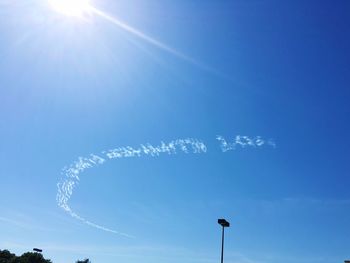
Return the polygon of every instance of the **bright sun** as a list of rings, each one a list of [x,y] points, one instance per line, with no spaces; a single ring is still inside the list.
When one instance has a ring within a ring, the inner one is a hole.
[[[89,0],[49,0],[50,3],[55,10],[65,15],[70,16],[79,17],[83,17],[83,16],[91,11],[91,6]]]

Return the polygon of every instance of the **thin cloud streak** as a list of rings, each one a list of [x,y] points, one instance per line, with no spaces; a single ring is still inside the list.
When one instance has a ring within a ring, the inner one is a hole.
[[[220,146],[223,152],[225,152],[237,149],[237,147],[243,148],[250,147],[256,148],[261,147],[265,145],[270,146],[274,148],[276,148],[276,144],[272,139],[266,140],[264,139],[260,136],[253,137],[238,135],[234,138],[232,142],[227,142],[225,138],[223,136],[219,135],[215,138],[220,142]]]
[[[103,151],[98,155],[92,154],[87,157],[79,157],[77,161],[72,164],[68,167],[63,168],[62,173],[63,177],[61,181],[57,184],[58,190],[56,198],[58,206],[68,213],[72,217],[90,226],[103,231],[130,238],[135,238],[132,236],[94,223],[82,217],[71,209],[68,203],[73,194],[73,191],[80,181],[80,174],[86,170],[103,164],[108,160],[124,158],[141,157],[149,156],[150,157],[157,157],[161,155],[174,155],[180,152],[187,154],[201,154],[207,152],[207,146],[201,140],[194,138],[187,138],[185,139],[178,139],[171,141],[168,143],[161,142],[160,145],[155,146],[148,143],[135,148],[130,146],[116,148]],[[238,144],[242,149],[248,146],[256,148],[261,147],[264,145],[275,146],[275,144],[268,141],[264,140],[259,136],[253,138],[246,136],[237,135],[233,143],[227,143],[223,136],[218,136],[217,139],[220,143],[221,149],[224,153],[228,151],[235,150]]]
[[[58,190],[56,198],[58,206],[64,210],[74,218],[90,226],[100,230],[130,238],[133,238],[133,236],[96,224],[80,216],[71,209],[68,203],[73,193],[74,188],[76,187],[80,180],[79,176],[84,170],[103,164],[107,159],[125,158],[147,156],[156,157],[162,154],[166,154],[170,155],[175,154],[179,151],[186,153],[192,152],[193,153],[205,153],[207,150],[206,145],[198,139],[186,138],[188,139],[178,139],[167,144],[163,142],[158,146],[154,146],[150,144],[141,145],[137,148],[129,147],[131,146],[117,148],[105,151],[104,151],[99,155],[92,154],[88,157],[81,157],[71,165],[62,170],[63,180],[57,184]]]

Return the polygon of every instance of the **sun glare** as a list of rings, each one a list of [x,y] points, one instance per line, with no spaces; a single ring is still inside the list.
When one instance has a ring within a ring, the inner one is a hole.
[[[78,17],[82,17],[87,14],[91,11],[91,6],[89,1],[87,0],[49,0],[50,3],[53,8],[57,11],[65,15],[69,16]]]

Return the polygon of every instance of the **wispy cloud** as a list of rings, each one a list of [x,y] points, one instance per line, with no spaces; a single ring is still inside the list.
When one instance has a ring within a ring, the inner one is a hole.
[[[104,164],[108,160],[125,158],[146,157],[157,157],[161,155],[174,155],[178,153],[193,154],[202,154],[207,152],[207,145],[202,141],[195,138],[188,138],[184,139],[179,139],[166,143],[162,142],[156,146],[148,143],[146,144],[142,144],[138,147],[134,147],[128,146],[111,149],[103,151],[99,154],[91,154],[87,157],[79,157],[77,161],[62,170],[63,179],[57,184],[58,190],[56,199],[59,207],[60,207],[74,218],[94,228],[115,234],[131,238],[131,235],[94,223],[88,220],[74,212],[69,205],[69,201],[73,194],[74,189],[78,184],[80,180],[80,175],[87,169]],[[234,142],[227,142],[222,136],[218,136],[217,139],[223,152],[235,150],[238,146],[242,148],[249,147],[262,147],[263,145],[267,145],[275,147],[275,143],[271,140],[263,140],[260,136],[252,137],[237,135],[235,138]]]
[[[62,181],[57,184],[58,190],[57,197],[56,197],[58,206],[60,207],[68,213],[74,218],[88,225],[100,230],[127,237],[132,238],[131,235],[96,224],[80,216],[71,209],[68,203],[73,193],[74,188],[75,188],[80,180],[79,175],[85,170],[102,164],[110,159],[126,158],[146,156],[156,157],[165,154],[172,155],[178,152],[189,153],[204,153],[208,150],[206,146],[201,140],[190,138],[185,139],[179,139],[166,143],[162,142],[157,147],[150,144],[140,145],[139,147],[135,148],[129,146],[116,148],[110,150],[104,151],[99,155],[92,154],[88,157],[80,157],[78,160],[68,167],[64,168],[62,172],[63,176]]]
[[[256,148],[261,147],[267,145],[267,146],[271,146],[274,148],[276,147],[276,143],[271,139],[265,140],[267,139],[264,139],[260,136],[253,137],[238,135],[236,135],[234,139],[230,142],[227,141],[223,136],[219,135],[218,134],[217,139],[220,143],[220,146],[223,152],[232,151],[230,150],[235,150],[239,147],[240,148],[244,148],[251,147]]]

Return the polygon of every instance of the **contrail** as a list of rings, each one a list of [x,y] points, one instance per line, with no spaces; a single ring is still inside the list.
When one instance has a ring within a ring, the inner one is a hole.
[[[260,136],[253,137],[238,135],[236,135],[232,142],[227,142],[225,138],[219,135],[215,138],[220,142],[220,146],[223,152],[225,152],[237,149],[239,147],[243,148],[250,147],[257,148],[255,147],[260,147],[264,145],[267,145],[276,148],[276,144],[272,139],[266,140],[264,139]]]
[[[214,68],[199,62],[193,58],[182,53],[174,48],[171,47],[162,42],[157,40],[135,28],[116,18],[111,16],[100,10],[90,5],[89,7],[89,11],[103,18],[117,26],[122,29],[136,36],[154,46],[175,56],[206,71],[208,71],[226,78],[229,77],[219,71]]]
[[[133,236],[96,224],[80,216],[71,209],[68,203],[73,193],[74,188],[77,186],[80,180],[80,174],[87,169],[103,164],[108,159],[148,156],[156,157],[162,154],[175,154],[179,151],[186,153],[205,153],[207,149],[204,143],[197,139],[187,138],[189,139],[179,139],[166,144],[163,142],[158,146],[154,146],[150,144],[140,145],[137,149],[129,146],[104,151],[99,155],[92,154],[88,157],[80,157],[78,160],[68,167],[63,168],[62,172],[63,178],[57,185],[58,189],[56,198],[58,206],[64,210],[74,218],[88,225],[101,230],[111,233],[127,237],[132,238]]]
[[[187,138],[174,140],[168,143],[161,142],[160,145],[154,146],[148,143],[135,148],[130,146],[116,148],[103,151],[99,154],[91,154],[87,157],[80,157],[74,163],[67,167],[63,168],[61,181],[57,184],[58,190],[56,198],[58,206],[74,218],[88,225],[97,229],[129,238],[134,238],[131,235],[93,223],[79,215],[70,208],[69,201],[73,194],[73,191],[80,181],[80,175],[86,170],[103,164],[108,160],[124,158],[140,157],[145,156],[157,157],[163,154],[173,155],[178,153],[178,152],[199,154],[207,152],[207,146],[201,140],[194,138]],[[231,142],[227,142],[223,136],[217,136],[216,139],[220,142],[220,147],[223,153],[241,148],[251,147],[252,148],[259,148],[265,145],[275,147],[276,146],[273,140],[266,140],[259,136],[253,137],[237,135]]]

